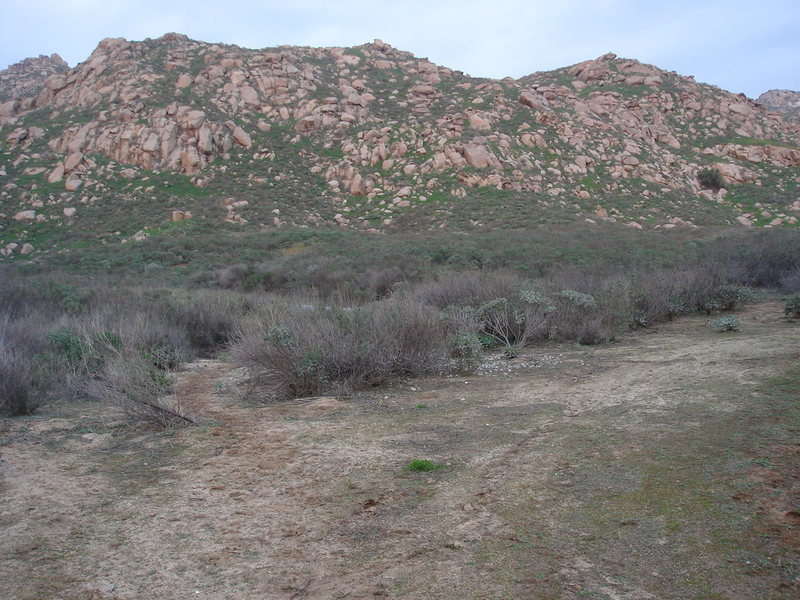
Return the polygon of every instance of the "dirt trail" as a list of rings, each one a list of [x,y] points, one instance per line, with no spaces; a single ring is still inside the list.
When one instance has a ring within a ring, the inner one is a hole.
[[[718,335],[695,316],[629,336],[623,343],[597,348],[555,347],[534,350],[492,375],[417,380],[350,398],[317,398],[257,407],[240,396],[242,373],[222,362],[200,361],[179,375],[179,394],[185,406],[208,422],[176,434],[146,434],[128,430],[93,407],[8,422],[0,435],[2,478],[0,485],[0,598],[322,598],[526,598],[683,599],[795,598],[798,593],[799,433],[797,364],[800,359],[800,325],[785,320],[779,303],[764,303],[741,312],[742,332]],[[445,466],[429,473],[408,473],[404,465],[421,457]]]

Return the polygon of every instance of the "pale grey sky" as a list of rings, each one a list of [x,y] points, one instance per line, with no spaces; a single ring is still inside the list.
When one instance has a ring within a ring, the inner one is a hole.
[[[72,66],[86,59],[102,38],[119,36],[136,41],[174,31],[202,41],[231,43],[255,49],[279,45],[356,46],[377,38],[444,66],[487,77],[522,76],[532,72],[565,66],[612,51],[621,56],[639,60],[753,97],[771,88],[800,90],[800,0],[480,0],[297,0],[290,2],[235,0],[210,2],[203,0],[5,0],[0,27],[0,69],[31,55],[58,53]]]

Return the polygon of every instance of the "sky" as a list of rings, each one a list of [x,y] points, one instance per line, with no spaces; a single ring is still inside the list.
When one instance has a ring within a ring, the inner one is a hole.
[[[537,71],[563,67],[611,52],[658,66],[754,98],[770,88],[800,90],[800,0],[430,0],[302,0],[286,1],[216,0],[3,0],[3,17],[0,21],[0,70],[29,56],[58,53],[72,66],[87,59],[101,39],[114,36],[138,41],[176,31],[200,41],[230,43],[253,49],[285,45],[320,46],[355,46],[378,39],[438,64],[481,77],[519,77]]]

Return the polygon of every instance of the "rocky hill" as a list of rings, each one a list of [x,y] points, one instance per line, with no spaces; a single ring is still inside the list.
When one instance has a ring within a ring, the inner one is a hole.
[[[257,50],[194,41],[178,33],[138,42],[106,38],[86,61],[69,70],[58,56],[29,59],[0,73],[0,247],[6,256],[54,250],[70,236],[121,242],[164,234],[170,223],[188,219],[223,229],[339,226],[374,231],[511,227],[573,221],[590,224],[603,220],[643,229],[716,225],[797,227],[800,210],[800,124],[752,100],[637,61],[609,54],[558,70],[499,80],[474,78],[377,41],[354,48],[283,47]],[[698,173],[717,169],[724,180],[703,190]]]
[[[800,92],[785,90],[779,90],[775,89],[764,93],[759,96],[758,101],[763,104],[768,108],[782,115],[785,119],[800,122]]]
[[[69,69],[68,65],[57,53],[50,56],[41,55],[37,58],[28,58],[0,72],[0,103],[3,107],[0,111],[0,115],[7,116],[33,107],[35,98],[45,86],[46,79],[52,75],[63,73]]]

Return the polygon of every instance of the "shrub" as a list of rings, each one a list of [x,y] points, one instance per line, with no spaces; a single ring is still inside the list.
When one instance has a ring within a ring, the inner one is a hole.
[[[441,315],[448,329],[453,332],[462,332],[467,331],[477,333],[480,328],[480,323],[476,309],[470,306],[448,306],[441,311]]]
[[[483,348],[481,341],[477,334],[472,331],[460,331],[450,340],[449,345],[450,354],[456,361],[457,367],[460,371],[467,372],[475,371],[479,363]]]
[[[507,346],[503,348],[503,357],[509,360],[519,357],[519,348],[516,346]]]
[[[549,321],[548,336],[552,339],[565,340],[573,340],[583,344],[589,344],[598,343],[611,336],[606,332],[602,322],[603,317],[596,299],[591,295],[571,290],[563,290],[553,296],[554,309]]]
[[[165,308],[165,316],[167,320],[182,331],[190,347],[197,352],[206,356],[224,347],[230,342],[237,322],[247,310],[248,304],[246,298],[237,293],[207,290],[193,293],[187,297],[182,294],[177,294],[170,298]]]
[[[160,368],[171,369],[192,356],[192,345],[186,332],[189,327],[183,317],[191,310],[181,311],[170,302],[169,293],[151,292],[108,298],[106,302],[97,306],[74,322],[73,329],[85,345],[89,345],[94,352],[104,355],[114,348],[108,344],[108,334],[119,341],[119,346],[127,351],[136,351],[145,356]],[[102,342],[96,345],[95,340]]]
[[[800,291],[800,265],[797,268],[780,274],[780,278],[778,284],[779,288],[787,292]]]
[[[704,168],[698,172],[697,178],[702,188],[717,191],[726,186],[726,183],[722,175],[718,169]]]
[[[387,297],[391,294],[393,290],[406,281],[405,275],[401,269],[397,267],[391,267],[369,272],[360,278],[358,287],[364,288],[369,299],[379,299]]]
[[[224,289],[232,288],[241,285],[242,281],[247,277],[248,269],[246,265],[238,265],[238,264],[218,269],[211,274],[202,274],[210,279],[217,286]]]
[[[448,323],[458,321],[457,331],[467,330],[476,332],[484,347],[489,348],[524,344],[537,337],[546,337],[546,325],[547,315],[554,308],[543,292],[517,276],[505,273],[466,272],[441,275],[436,281],[419,284],[410,291],[409,296],[415,300],[443,310],[443,314]]]
[[[787,299],[786,304],[785,310],[786,314],[793,314],[800,317],[800,292],[793,295]]]
[[[187,353],[176,347],[167,339],[163,338],[156,341],[151,347],[142,349],[142,356],[147,360],[155,367],[163,371],[175,369],[188,359]]]
[[[12,311],[4,315],[0,313],[0,415],[11,416],[31,413],[38,407],[52,399],[55,391],[64,389],[63,374],[58,368],[52,368],[45,357],[51,346],[45,337],[48,327],[52,326],[47,320],[38,315]]]
[[[671,321],[676,316],[683,314],[689,311],[689,304],[687,301],[686,297],[679,294],[670,294],[667,305],[667,315]]]
[[[496,298],[477,307],[477,315],[481,321],[482,329],[481,333],[487,336],[498,345],[509,345],[520,336],[520,326],[523,322],[521,316],[517,315],[507,298]]]
[[[418,375],[435,371],[441,364],[446,352],[447,329],[444,320],[438,312],[399,297],[358,307],[329,307],[303,303],[288,306],[275,304],[265,306],[239,327],[232,349],[234,360],[250,369],[253,381],[271,397],[288,398],[307,396],[322,393],[349,393],[353,390],[381,384],[396,376]]]
[[[121,336],[115,332],[106,330],[95,334],[92,338],[92,345],[97,348],[110,351],[119,350],[123,347],[123,342]]]
[[[755,299],[755,295],[750,288],[728,284],[725,284],[715,291],[711,297],[705,299],[700,305],[700,309],[708,314],[714,311],[729,311],[741,304],[751,302]]]
[[[83,370],[93,372],[100,368],[102,360],[91,345],[85,342],[75,331],[68,327],[64,326],[47,334],[46,338],[50,342],[55,358],[63,362],[69,370],[76,373]]]
[[[541,291],[531,289],[522,289],[510,298],[496,298],[478,307],[477,314],[480,320],[481,334],[488,336],[493,341],[492,347],[524,345],[534,338],[545,336],[548,318],[555,308]]]
[[[276,286],[276,277],[272,272],[266,271],[264,272],[252,272],[244,279],[243,286],[246,291],[268,290]]]
[[[746,231],[714,241],[704,249],[701,260],[721,263],[727,267],[726,279],[746,286],[766,288],[779,288],[788,292],[800,291],[800,232],[780,229],[778,230],[764,230]]]
[[[80,313],[87,309],[93,297],[93,292],[89,289],[69,284],[48,281],[45,286],[44,295],[55,303],[67,313],[76,314]]]
[[[753,291],[746,287],[727,284],[721,287],[716,295],[722,306],[722,310],[731,310],[741,304],[753,302],[755,298]]]
[[[714,330],[718,332],[727,332],[729,331],[733,332],[738,331],[741,324],[739,318],[735,315],[727,315],[714,321],[713,326]]]
[[[497,338],[481,331],[476,334],[476,335],[479,342],[483,350],[492,350],[497,348],[501,346],[501,342]]]
[[[443,273],[435,280],[417,284],[409,294],[412,302],[420,303],[442,309],[452,306],[470,306],[475,308],[499,298],[515,298],[525,283],[523,279],[516,275],[503,272],[469,271]]]
[[[566,341],[575,341],[581,344],[596,344],[614,340],[623,332],[636,326],[637,308],[632,284],[628,277],[616,276],[603,278],[597,277],[576,280],[583,292],[570,287],[552,295],[553,311],[548,317],[548,335],[550,339]],[[650,317],[642,310],[643,306],[639,308],[641,323]],[[561,283],[568,283],[567,278],[562,278]]]
[[[597,302],[595,298],[588,294],[577,292],[573,290],[563,290],[556,295],[575,307],[583,309],[596,308],[597,306]]]
[[[713,274],[701,273],[690,266],[683,270],[640,270],[631,277],[630,284],[633,315],[636,326],[647,326],[652,323],[673,319],[694,309],[697,303],[694,298],[699,294],[708,296],[709,281],[715,279]]]
[[[132,420],[161,428],[171,428],[193,424],[193,418],[184,413],[175,399],[168,396],[172,391],[172,384],[169,378],[164,372],[159,370],[143,357],[135,353],[125,354],[109,359],[99,375],[86,383],[86,391],[98,400],[109,402],[120,406]]]
[[[543,312],[550,312],[555,309],[550,301],[542,291],[538,289],[528,287],[520,290],[519,297],[522,302],[530,305],[542,307]]]
[[[7,346],[0,339],[0,417],[18,416],[32,413],[44,400],[43,381],[36,362]]]
[[[56,396],[66,398],[84,393],[86,381],[100,374],[107,358],[135,349],[149,354],[163,367],[173,367],[187,352],[189,345],[174,315],[166,310],[165,294],[123,289],[107,289],[102,296],[95,293],[91,287],[58,283],[41,283],[34,280],[12,280],[0,287],[0,336],[4,350],[4,364],[16,364],[20,381],[27,381],[28,394],[27,405],[33,407]],[[5,375],[3,383],[7,384],[13,379]]]
[[[796,290],[800,290],[800,267],[790,271],[780,274],[779,285],[780,289],[789,292]]]
[[[8,314],[0,316],[0,415],[12,416],[30,413],[43,404],[53,399],[54,392],[65,389],[64,375],[59,366],[53,367],[46,358],[50,345],[45,336],[50,323],[36,315],[21,315],[17,312],[15,319]]]
[[[239,265],[218,273],[215,285],[213,267],[207,268],[206,284],[232,290],[180,290],[146,289],[90,285],[81,279],[54,278],[0,264],[0,327],[5,319],[4,365],[27,365],[31,370],[17,369],[29,408],[50,398],[54,389],[63,397],[104,371],[110,360],[137,353],[162,375],[195,353],[210,356],[232,342],[256,356],[249,364],[253,377],[276,386],[282,396],[344,391],[378,383],[395,376],[428,372],[454,361],[461,368],[475,368],[482,348],[515,348],[546,339],[595,343],[612,339],[627,328],[644,326],[694,310],[730,310],[753,297],[744,286],[780,288],[786,294],[800,291],[800,235],[795,230],[746,231],[716,239],[694,237],[689,243],[615,231],[612,237],[576,231],[536,233],[506,230],[477,236],[442,234],[386,240],[340,233],[291,235],[277,231],[277,238],[257,246],[266,263]],[[302,301],[310,306],[281,307],[262,293],[233,292],[250,287],[285,291],[316,287],[319,298],[336,298],[333,308]],[[272,251],[298,240],[303,240],[302,251],[278,256]],[[441,271],[459,265],[480,264],[484,270]],[[250,261],[257,254],[248,252],[235,260]],[[147,276],[168,278],[169,269]],[[379,299],[353,309],[344,307]],[[24,396],[8,392],[6,398]]]
[[[84,332],[79,333],[69,326],[63,326],[46,334],[46,338],[49,345],[47,349],[36,356],[42,372],[48,374],[53,381],[58,381],[61,398],[73,399],[81,396],[84,392],[85,381],[94,377],[102,370],[106,353],[113,350],[114,336],[109,332],[104,335],[98,333],[96,345]]]

